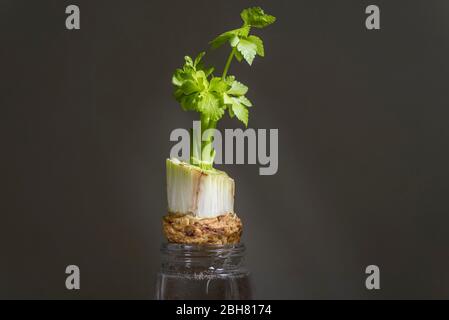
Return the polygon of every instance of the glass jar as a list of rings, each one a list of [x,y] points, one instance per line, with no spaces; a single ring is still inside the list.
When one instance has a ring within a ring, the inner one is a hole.
[[[243,244],[228,245],[188,245],[167,243],[162,245],[161,250],[162,256],[161,269],[158,275],[156,290],[156,299],[160,300],[195,299],[201,300],[214,299],[218,300],[227,299],[251,299],[251,287],[249,278],[249,274],[244,265],[245,247]]]

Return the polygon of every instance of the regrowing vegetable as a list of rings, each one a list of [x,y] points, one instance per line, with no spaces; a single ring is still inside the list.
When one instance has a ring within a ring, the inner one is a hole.
[[[261,57],[265,55],[263,40],[255,35],[250,34],[253,28],[264,28],[275,22],[276,18],[267,14],[259,7],[244,9],[241,13],[243,24],[240,28],[225,32],[210,42],[211,47],[215,49],[227,43],[231,46],[231,51],[227,60],[221,76],[215,76],[213,67],[206,67],[203,63],[205,52],[201,52],[195,59],[186,55],[184,66],[176,70],[172,78],[172,83],[175,88],[174,96],[184,111],[197,111],[200,115],[202,140],[200,144],[201,148],[195,148],[196,141],[192,137],[190,164],[208,170],[212,169],[215,153],[213,146],[213,131],[207,129],[215,129],[219,121],[227,111],[231,118],[235,117],[247,126],[249,114],[248,108],[252,107],[251,101],[245,96],[248,91],[248,87],[239,81],[233,76],[227,74],[234,57],[240,62],[244,60],[251,66],[257,54]]]

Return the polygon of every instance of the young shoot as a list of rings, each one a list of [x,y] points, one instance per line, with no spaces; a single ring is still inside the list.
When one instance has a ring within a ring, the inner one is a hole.
[[[191,137],[191,148],[190,164],[205,170],[212,170],[215,153],[213,147],[213,129],[217,128],[217,123],[227,111],[231,118],[235,117],[247,126],[249,115],[248,108],[253,106],[251,102],[246,96],[249,87],[236,80],[235,76],[227,75],[234,57],[238,62],[246,61],[251,66],[257,55],[263,57],[265,53],[262,39],[250,33],[255,28],[260,29],[268,26],[275,22],[276,18],[267,14],[259,7],[244,9],[241,14],[243,23],[240,28],[225,32],[220,35],[210,42],[211,48],[216,49],[227,43],[230,45],[231,51],[227,59],[221,76],[214,76],[214,68],[207,68],[203,63],[205,52],[201,52],[195,59],[189,56],[185,57],[184,65],[176,70],[172,78],[172,83],[175,88],[174,96],[184,111],[195,111],[200,113],[201,129],[201,137]]]

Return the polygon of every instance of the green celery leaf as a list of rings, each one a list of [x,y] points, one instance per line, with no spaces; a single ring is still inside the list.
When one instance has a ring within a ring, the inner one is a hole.
[[[241,39],[237,36],[233,36],[230,40],[230,43],[231,47],[236,47],[238,44],[240,40]]]
[[[230,118],[232,118],[235,116],[247,126],[248,122],[248,116],[249,116],[247,107],[239,101],[241,97],[232,97],[225,93],[224,95],[223,93],[223,100],[224,104],[228,106],[228,110]]]
[[[250,26],[243,26],[243,27],[225,32],[218,36],[210,42],[211,48],[215,49],[221,46],[225,43],[229,41],[230,42],[235,43],[236,40],[233,38],[238,37],[247,37],[250,30]]]
[[[173,85],[180,87],[185,81],[194,79],[192,74],[192,70],[186,71],[183,69],[177,69],[174,74],[172,78],[172,81]]]
[[[198,111],[209,117],[214,121],[218,121],[223,115],[224,113],[224,109],[220,107],[220,99],[216,94],[209,92],[205,92],[199,100],[198,103]]]
[[[234,102],[232,105],[232,110],[236,117],[245,124],[246,127],[248,124],[248,119],[249,117],[248,110],[245,106],[238,102],[236,98],[231,98],[235,101]]]
[[[183,91],[179,88],[177,88],[176,90],[175,88],[174,96],[177,101],[180,102],[182,98],[184,95]]]
[[[225,80],[228,85],[231,86],[232,86],[232,84],[235,80],[235,76],[229,75],[228,75]]]
[[[257,45],[254,43],[250,41],[245,39],[241,39],[237,47],[237,49],[242,55],[249,65],[251,65],[256,55],[257,51]]]
[[[234,100],[226,93],[224,93],[223,96],[223,103],[228,106],[232,106],[232,105],[234,102]]]
[[[234,30],[232,30],[224,33],[220,35],[210,42],[211,47],[215,49],[221,46],[228,41],[230,41],[233,37],[238,36],[238,32],[237,31],[238,29]]]
[[[199,53],[197,57],[196,57],[194,62],[193,65],[195,67],[197,67],[204,56],[205,54],[204,50],[203,52]]]
[[[247,107],[251,107],[253,106],[250,100],[244,96],[242,95],[237,98],[239,102]]]
[[[172,77],[172,83],[173,85],[178,87],[182,85],[183,83],[182,75],[182,71],[179,69],[177,69]]]
[[[206,77],[208,77],[212,74],[215,69],[214,67],[212,67],[208,68],[204,69],[204,70]]]
[[[209,86],[209,91],[213,92],[222,93],[226,92],[227,91],[229,86],[228,85],[226,82],[227,81],[222,80],[221,77],[215,77],[211,79]]]
[[[250,8],[244,9],[241,13],[241,17],[245,24],[250,26],[253,27],[259,28],[263,28],[275,22],[276,21],[275,17],[264,13],[264,11],[259,7],[252,7],[254,8]]]
[[[191,57],[189,56],[185,56],[184,58],[187,66],[188,66],[192,67],[193,65],[193,61]]]
[[[242,27],[237,30],[239,30],[238,35],[241,37],[248,37],[251,27],[252,26],[246,25],[242,26]]]
[[[199,94],[197,93],[193,93],[195,94],[187,95],[189,96],[183,95],[180,99],[180,104],[184,111],[199,111],[198,108]]]
[[[195,92],[198,92],[199,90],[198,84],[193,81],[189,80],[187,81],[185,81],[180,88],[184,95],[189,95]]]
[[[264,57],[264,47],[262,39],[256,36],[252,35],[248,37],[248,40],[255,44],[257,48],[256,49],[257,54],[262,57]]]
[[[242,96],[246,94],[248,90],[248,87],[241,83],[237,81],[234,81],[231,86],[231,88],[227,91],[227,95],[228,94],[236,96]]]
[[[207,77],[204,71],[203,70],[199,70],[198,72],[197,70],[194,76],[195,79],[198,87],[198,91],[203,91],[209,87],[209,83],[207,79]]]

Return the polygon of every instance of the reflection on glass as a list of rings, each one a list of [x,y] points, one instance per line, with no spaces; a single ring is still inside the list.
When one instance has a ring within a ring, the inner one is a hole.
[[[156,299],[161,300],[192,299],[251,299],[251,286],[248,272],[244,266],[245,248],[244,244],[230,245],[209,245],[205,246],[174,244],[163,244],[161,249],[162,257],[161,269],[157,279]]]

